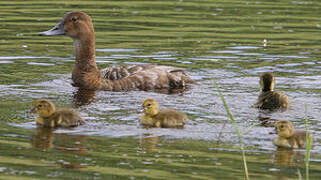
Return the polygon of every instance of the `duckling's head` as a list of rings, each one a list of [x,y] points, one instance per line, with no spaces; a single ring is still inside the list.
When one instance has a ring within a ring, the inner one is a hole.
[[[260,86],[263,92],[269,91],[273,91],[274,87],[274,76],[273,74],[269,72],[264,72],[266,73],[261,74],[260,79]]]
[[[94,36],[94,30],[92,21],[90,17],[86,13],[82,12],[70,12],[65,15],[63,20],[59,22],[56,26],[49,30],[44,32],[42,32],[38,35],[46,36],[63,35],[67,35],[73,38],[74,39],[80,39],[84,37],[93,36]]]
[[[144,111],[145,115],[148,115],[153,116],[157,114],[158,114],[159,110],[159,106],[157,101],[155,99],[149,98],[147,99],[145,99],[142,104]]]
[[[35,112],[36,113],[40,115],[38,116],[45,118],[50,116],[54,113],[56,109],[55,110],[55,105],[50,101],[46,99],[39,99],[34,102],[34,106],[31,111],[31,112]]]
[[[290,121],[286,120],[280,120],[282,121],[277,121],[274,126],[275,126],[275,129],[277,133],[280,137],[288,138],[293,135],[294,131],[294,129],[293,125]]]

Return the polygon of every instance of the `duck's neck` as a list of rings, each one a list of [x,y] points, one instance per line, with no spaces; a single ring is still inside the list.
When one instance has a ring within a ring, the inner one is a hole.
[[[75,51],[76,59],[74,70],[79,70],[83,72],[90,72],[99,70],[97,68],[95,56],[95,37],[93,36],[90,37],[86,37],[79,39],[75,39],[74,42]]]
[[[99,85],[100,79],[100,72],[97,67],[96,63],[95,54],[95,39],[94,35],[89,35],[91,36],[86,36],[82,37],[84,38],[74,39],[74,43],[76,58],[76,60],[72,75],[72,79],[74,83],[75,86],[88,88],[89,89],[97,89],[101,86]]]
[[[272,91],[274,90],[269,87],[263,87],[262,90],[262,92],[267,92]]]

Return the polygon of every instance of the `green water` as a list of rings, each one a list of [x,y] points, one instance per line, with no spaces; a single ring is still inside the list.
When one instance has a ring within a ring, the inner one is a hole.
[[[234,0],[214,1],[183,1],[67,1],[27,1],[1,0],[0,5],[0,179],[244,179],[243,163],[238,138],[228,117],[211,78],[215,77],[241,130],[253,124],[259,123],[263,116],[270,119],[270,124],[277,120],[291,120],[297,128],[304,128],[304,104],[308,104],[308,116],[310,128],[315,138],[310,164],[310,179],[319,179],[321,170],[320,121],[321,112],[320,93],[321,64],[320,57],[321,38],[320,1],[238,1]],[[186,92],[175,94],[166,94],[150,92],[85,92],[71,86],[71,73],[74,62],[74,55],[72,41],[69,37],[62,36],[52,37],[39,37],[37,33],[52,28],[68,11],[84,11],[92,17],[96,32],[97,64],[101,68],[116,64],[149,63],[175,66],[187,68],[188,74],[199,83]],[[244,136],[244,141],[250,179],[298,179],[298,171],[305,177],[304,151],[289,151],[276,149],[272,144],[273,135],[268,135],[273,128],[259,125],[252,128]],[[36,98],[49,98],[58,105],[76,108],[87,121],[86,125],[72,129],[59,129],[55,130],[37,129],[33,121],[36,116],[26,113]],[[190,119],[184,129],[144,129],[139,126],[136,110],[140,108],[142,100],[149,97],[154,97],[159,101],[162,108],[169,107],[175,108],[187,113]],[[291,106],[285,113],[261,114],[250,106],[256,102],[259,90],[258,78],[261,72],[272,71],[276,74],[276,89],[283,91],[290,97]],[[267,39],[267,46],[263,46],[263,39]]]

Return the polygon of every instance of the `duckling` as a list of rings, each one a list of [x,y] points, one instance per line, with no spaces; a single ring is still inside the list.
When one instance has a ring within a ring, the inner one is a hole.
[[[278,137],[273,140],[273,144],[279,147],[292,148],[305,148],[306,144],[306,131],[302,130],[295,130],[292,123],[290,121],[286,120],[281,120],[283,121],[277,121],[275,124],[275,130],[279,137]],[[312,139],[312,136],[309,132],[308,134]]]
[[[85,123],[85,121],[77,112],[72,109],[60,109],[56,110],[56,108],[54,104],[50,101],[46,99],[39,99],[34,102],[34,107],[29,111],[32,113],[36,113],[40,116],[39,117],[35,119],[35,120],[38,126],[39,125],[46,127],[53,127],[51,128],[58,127],[72,127],[80,125]]]
[[[58,23],[55,27],[50,30],[41,33],[38,35],[45,36],[66,35],[70,37],[74,40],[74,44],[76,56],[76,62],[72,74],[73,85],[85,89],[99,90],[116,91],[141,90],[154,90],[163,89],[182,88],[186,87],[186,83],[195,83],[189,76],[185,74],[185,69],[177,68],[166,66],[158,66],[150,64],[137,65],[117,66],[108,67],[108,68],[100,70],[97,68],[95,50],[95,36],[94,27],[90,16],[83,12],[70,12],[65,15],[63,20]]]
[[[270,111],[278,110],[282,110],[282,111],[286,110],[289,106],[289,101],[288,96],[287,96],[283,93],[282,92],[274,91],[274,76],[273,74],[269,72],[264,72],[260,77],[260,82],[261,92],[258,98],[258,100],[256,104],[254,104],[254,107],[265,110],[272,110]]]
[[[189,118],[183,113],[173,109],[169,109],[159,110],[159,106],[157,101],[155,99],[149,98],[144,100],[142,104],[144,111],[145,115],[140,117],[140,121],[143,126],[149,127],[153,127],[174,128],[181,128],[185,125],[185,121]]]

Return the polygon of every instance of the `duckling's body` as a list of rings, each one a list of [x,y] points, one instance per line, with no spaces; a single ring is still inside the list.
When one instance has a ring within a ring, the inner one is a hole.
[[[41,126],[54,128],[55,127],[72,127],[80,125],[85,123],[84,119],[75,111],[72,109],[67,109],[65,108],[56,110],[55,106],[51,101],[44,99],[38,99],[40,100],[36,100],[34,104],[34,109],[33,107],[32,112],[35,112],[39,114],[39,117],[35,119],[36,123]]]
[[[258,100],[254,107],[265,110],[272,110],[270,111],[279,110],[284,110],[288,109],[289,105],[289,101],[288,96],[287,96],[283,93],[282,92],[274,91],[274,77],[272,73],[263,73],[260,78],[261,93],[260,94],[258,98]]]
[[[156,100],[152,99],[145,99],[143,102],[143,106],[145,115],[141,117],[140,116],[141,124],[144,126],[149,127],[176,128],[181,128],[185,125],[185,121],[189,119],[188,118],[185,114],[174,109],[169,109],[159,110],[158,103]]]
[[[306,144],[306,131],[302,130],[295,130],[291,122],[289,121],[277,121],[275,124],[276,131],[279,137],[278,137],[273,140],[273,144],[279,147],[290,148],[305,148]],[[312,139],[312,136],[309,132],[308,134]]]
[[[186,83],[195,83],[192,79],[186,75],[184,69],[165,66],[157,66],[148,64],[144,65],[113,66],[102,70],[97,69],[95,54],[95,37],[94,30],[91,18],[86,13],[80,12],[72,12],[65,15],[64,19],[52,29],[48,31],[40,33],[40,35],[48,36],[57,35],[67,35],[73,38],[74,42],[76,57],[76,62],[72,74],[73,85],[86,89],[116,91],[125,91],[138,89],[139,90],[147,90],[175,88],[180,88],[185,87]]]

